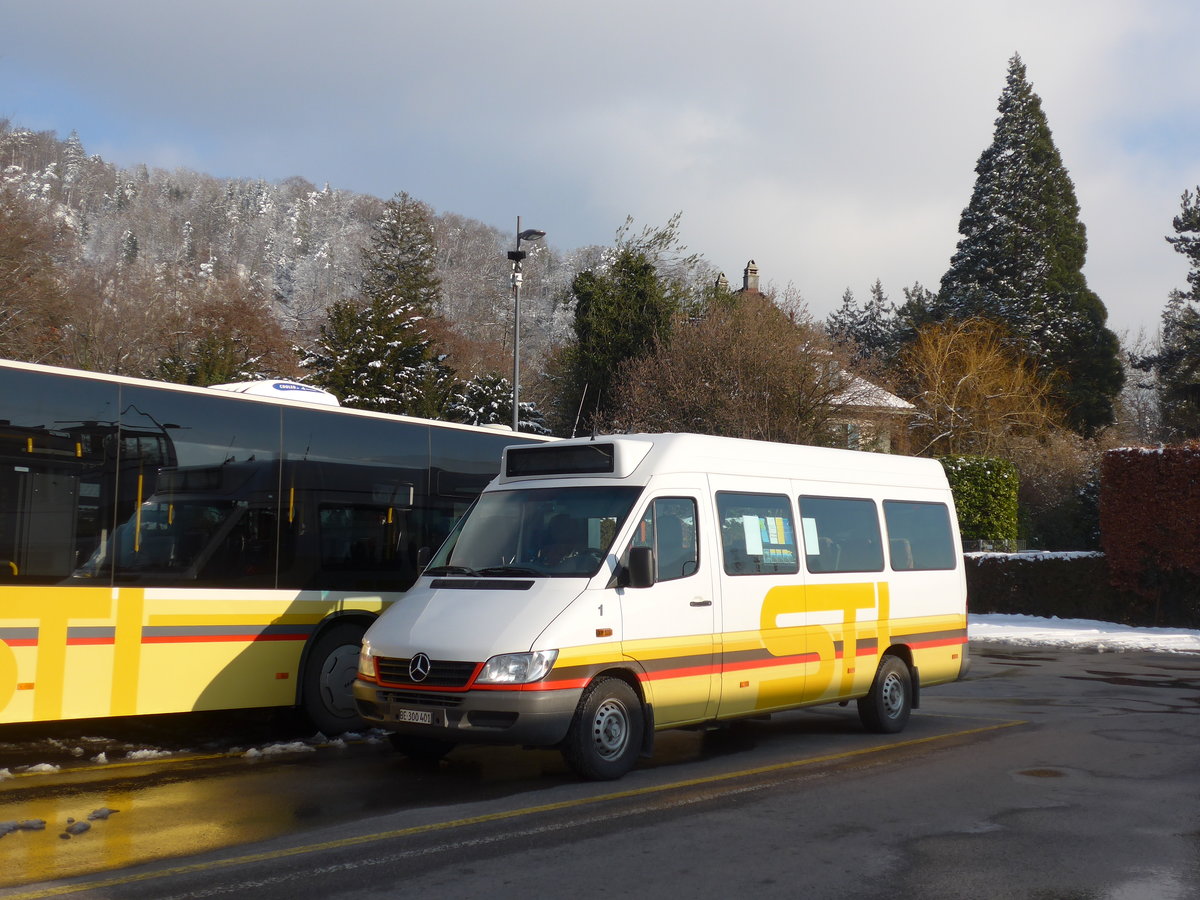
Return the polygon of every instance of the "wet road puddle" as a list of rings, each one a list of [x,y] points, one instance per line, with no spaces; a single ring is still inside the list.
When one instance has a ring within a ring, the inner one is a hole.
[[[369,822],[375,817],[422,807],[446,807],[538,792],[578,783],[555,751],[500,747],[459,747],[438,765],[418,764],[395,753],[385,739],[281,754],[226,753],[78,767],[45,774],[23,774],[0,781],[0,822],[45,822],[44,829],[17,828],[0,837],[0,888],[119,870],[147,862],[179,858],[350,822]],[[716,732],[670,731],[657,736],[654,758],[640,762],[640,769],[678,770],[681,776],[738,770],[737,757],[744,755],[756,765],[787,765],[832,752],[841,755],[885,750],[896,738],[863,735],[854,712],[828,707],[779,715],[768,721],[746,721]],[[997,720],[974,720],[970,717],[926,715],[914,718],[899,743],[921,742]]]

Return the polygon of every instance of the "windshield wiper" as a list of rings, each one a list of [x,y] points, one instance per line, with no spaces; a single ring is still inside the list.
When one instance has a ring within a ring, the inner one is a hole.
[[[453,565],[444,565],[425,569],[422,574],[427,576],[450,575],[465,575],[474,577],[478,577],[480,573],[473,569],[465,566]]]
[[[530,567],[505,565],[484,568],[477,573],[484,576],[539,576],[545,574],[543,571]]]

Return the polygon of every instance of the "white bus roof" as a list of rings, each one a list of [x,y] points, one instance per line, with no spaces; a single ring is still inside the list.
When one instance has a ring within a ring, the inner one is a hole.
[[[942,465],[934,459],[684,433],[662,434],[629,434],[557,441],[545,447],[508,447],[498,484],[548,479],[621,479],[643,484],[656,474],[697,472],[732,475],[766,475],[816,481],[845,482],[943,489],[948,485]],[[596,447],[598,451],[610,445],[612,461],[607,471],[598,471],[584,457],[577,473],[557,470],[552,461],[556,455],[565,460],[574,448]],[[521,463],[522,457],[528,461],[544,458],[551,464],[543,467]],[[509,454],[518,451],[515,464],[509,462]],[[538,457],[525,453],[533,449]],[[543,449],[553,450],[543,457]]]
[[[292,381],[273,379],[211,385],[211,389],[261,396],[283,397],[288,399],[334,406],[340,406],[338,399],[331,393],[322,389]]]
[[[0,369],[22,370],[119,384],[149,387],[193,394],[211,394],[213,389],[136,377],[73,369],[37,363],[0,359]],[[426,419],[399,414],[384,413],[319,402],[313,403],[336,414],[360,417],[404,421],[447,429],[477,432],[488,431],[494,433],[508,431],[516,438],[532,442],[557,440],[551,436],[522,432],[518,435],[509,428],[498,429],[488,426],[472,425],[433,419]],[[225,389],[222,393],[238,395],[238,402],[276,403],[286,405],[294,405],[300,402],[300,392],[276,391],[249,392]]]

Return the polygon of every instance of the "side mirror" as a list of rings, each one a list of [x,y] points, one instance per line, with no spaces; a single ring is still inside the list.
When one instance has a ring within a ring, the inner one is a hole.
[[[432,554],[431,548],[427,546],[423,546],[418,549],[416,563],[418,572],[422,572],[426,567],[430,561]]]
[[[628,555],[628,586],[632,588],[649,588],[655,584],[655,568],[653,550],[648,547],[630,547]]]

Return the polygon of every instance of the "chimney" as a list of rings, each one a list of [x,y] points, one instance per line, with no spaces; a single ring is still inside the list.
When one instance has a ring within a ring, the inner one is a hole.
[[[724,273],[721,273],[716,281],[716,287],[718,291],[725,292],[729,291],[729,283],[727,278]]]
[[[759,280],[758,267],[753,259],[748,262],[744,272],[743,287],[743,291],[749,293],[759,293]]]

